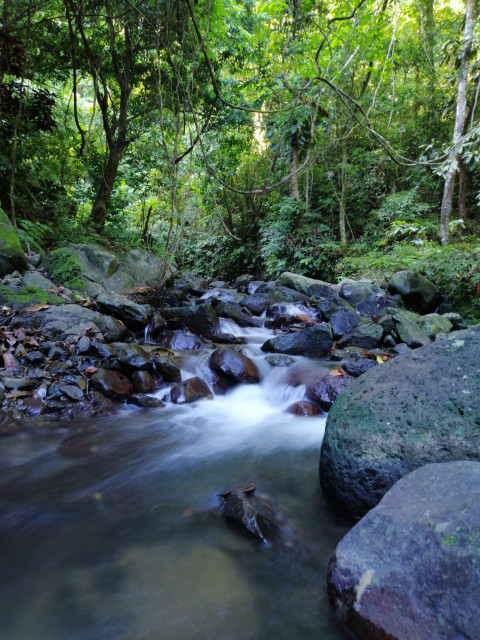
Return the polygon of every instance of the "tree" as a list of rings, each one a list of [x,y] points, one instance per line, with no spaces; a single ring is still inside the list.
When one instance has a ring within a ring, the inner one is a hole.
[[[456,113],[452,145],[452,156],[449,161],[445,180],[441,211],[440,238],[443,244],[448,244],[450,231],[449,227],[452,213],[455,179],[459,164],[460,147],[460,141],[465,128],[467,99],[467,84],[472,48],[475,18],[476,0],[467,0],[463,41],[458,79]]]

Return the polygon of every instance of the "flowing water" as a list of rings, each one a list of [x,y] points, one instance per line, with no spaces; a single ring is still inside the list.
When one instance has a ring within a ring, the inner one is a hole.
[[[128,409],[112,417],[0,439],[0,639],[5,640],[283,640],[339,640],[345,637],[331,614],[326,593],[325,575],[329,556],[349,527],[326,506],[318,484],[318,460],[326,417],[302,418],[283,412],[288,405],[303,397],[304,387],[292,385],[292,370],[307,366],[323,368],[329,364],[297,358],[294,368],[270,367],[259,347],[271,333],[263,329],[241,329],[227,320],[221,329],[247,337],[246,353],[255,359],[264,376],[260,385],[242,385],[212,400],[148,411]],[[292,545],[260,545],[229,528],[218,515],[219,491],[246,486],[253,479],[258,490],[275,501],[287,520]],[[205,373],[209,353],[199,352],[183,358],[182,378]]]

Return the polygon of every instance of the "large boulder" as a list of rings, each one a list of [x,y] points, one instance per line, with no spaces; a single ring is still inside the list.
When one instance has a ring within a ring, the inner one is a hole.
[[[328,574],[328,590],[332,605],[352,638],[359,640],[415,640],[480,638],[480,463],[462,461],[426,465],[403,478],[386,494],[378,506],[368,513],[340,542],[329,565]]]
[[[206,303],[190,306],[166,308],[161,313],[171,328],[185,328],[202,337],[213,338],[219,330],[219,319],[211,304]]]
[[[106,294],[100,293],[96,300],[99,311],[117,318],[132,329],[137,330],[142,328],[148,324],[150,311],[148,306],[135,303],[122,295],[112,293]]]
[[[421,313],[426,313],[433,310],[438,302],[439,296],[438,290],[436,286],[422,275],[411,271],[399,271],[392,276],[388,285],[388,289],[392,293],[401,295],[406,305],[410,308]]]
[[[354,280],[348,279],[343,279],[339,286],[340,292],[340,296],[347,300],[351,305],[355,305],[370,298],[373,295],[382,297],[386,294],[372,281],[367,279]]]
[[[14,228],[5,212],[0,207],[0,277],[18,270],[20,271],[26,268],[26,261],[25,254],[22,248],[18,237],[15,232]]]
[[[310,278],[289,272],[283,272],[277,280],[277,284],[283,286],[288,287],[308,296],[315,296],[328,297],[333,293],[332,285],[323,281]]]
[[[320,480],[323,491],[333,504],[353,518],[359,518],[378,503],[388,489],[399,479],[414,469],[430,462],[444,462],[458,460],[480,460],[480,416],[478,400],[480,393],[479,359],[480,353],[480,326],[473,329],[450,334],[447,338],[393,359],[369,370],[347,387],[334,403],[328,418],[320,458]]]
[[[321,323],[297,332],[284,335],[279,335],[266,341],[261,347],[263,351],[281,353],[291,355],[300,355],[314,357],[320,357],[329,354],[333,346],[332,333],[330,325],[325,323]]]

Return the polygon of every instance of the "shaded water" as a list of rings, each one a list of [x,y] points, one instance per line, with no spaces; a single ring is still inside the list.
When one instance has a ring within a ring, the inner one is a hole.
[[[324,583],[328,558],[347,528],[326,506],[318,485],[318,458],[326,418],[299,418],[283,412],[287,406],[303,396],[303,387],[287,385],[288,369],[270,367],[258,347],[267,336],[264,330],[241,330],[228,321],[222,328],[248,337],[248,353],[256,359],[265,377],[260,385],[241,386],[214,400],[144,412],[132,408],[112,417],[77,424],[60,431],[46,431],[0,439],[0,638],[7,640],[107,640],[308,639],[339,640],[344,637],[330,612]],[[215,511],[220,490],[244,486],[254,478],[258,490],[276,500],[295,534],[294,549],[261,546],[231,530]],[[199,353],[184,361],[184,378],[204,370],[208,354]]]

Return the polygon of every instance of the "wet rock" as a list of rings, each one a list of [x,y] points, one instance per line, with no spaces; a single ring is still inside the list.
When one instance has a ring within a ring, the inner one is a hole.
[[[461,459],[475,460],[479,459],[480,441],[478,402],[480,394],[480,377],[477,372],[480,347],[480,328],[453,333],[446,339],[406,353],[399,358],[393,358],[370,370],[350,384],[337,399],[329,414],[320,458],[320,480],[323,491],[332,503],[351,517],[359,518],[377,504],[388,489],[400,478],[416,468],[430,462],[444,462]],[[432,371],[435,377],[432,385]]]
[[[353,346],[368,350],[376,348],[381,342],[383,335],[383,329],[381,325],[377,324],[368,324],[359,327],[350,333],[342,337],[337,343],[339,347]]]
[[[219,328],[219,322],[218,317],[210,303],[204,303],[192,306],[167,308],[163,310],[162,314],[170,328],[186,328],[197,335],[209,338],[214,337]]]
[[[252,313],[257,316],[259,316],[271,305],[279,301],[276,297],[270,293],[265,293],[261,294],[255,293],[244,298],[242,302],[242,306],[248,309]]]
[[[153,396],[141,394],[137,394],[130,396],[127,400],[127,404],[133,404],[142,408],[147,409],[160,408],[165,407],[165,403],[160,400],[160,399]]]
[[[358,313],[344,308],[339,308],[330,316],[330,322],[334,338],[338,338],[350,333],[356,329],[361,323],[362,319]]]
[[[47,358],[51,361],[55,361],[62,360],[66,358],[66,352],[60,347],[56,345],[53,345],[49,350],[47,356]]]
[[[338,308],[334,301],[333,293],[327,297],[320,296],[316,298],[317,302],[317,308],[318,314],[321,319],[325,321],[329,321],[331,316],[334,311]]]
[[[277,284],[291,288],[307,296],[325,297],[327,298],[332,295],[333,287],[331,284],[325,282],[289,272],[283,272],[277,280]]]
[[[322,323],[297,332],[285,335],[277,336],[266,341],[262,346],[262,350],[268,352],[274,352],[292,355],[301,355],[313,357],[319,357],[327,355],[330,352],[333,345],[332,334],[330,324]]]
[[[340,394],[353,380],[353,378],[347,374],[338,375],[334,374],[329,374],[320,381],[314,384],[309,385],[306,390],[306,397],[319,404],[326,411],[330,410],[335,400]]]
[[[223,494],[223,502],[220,512],[221,516],[231,525],[238,529],[243,533],[263,544],[270,544],[279,540],[281,536],[281,530],[279,526],[276,522],[276,511],[273,504],[265,497],[263,497],[253,491],[242,491]]]
[[[121,373],[101,368],[99,368],[97,372],[91,377],[91,384],[92,388],[100,392],[105,396],[115,400],[124,400],[133,393],[133,386],[129,379]]]
[[[24,425],[19,421],[13,419],[7,412],[0,408],[0,435],[9,435],[20,432],[24,430]]]
[[[393,275],[388,285],[389,292],[400,294],[405,303],[408,308],[421,313],[427,313],[433,310],[438,302],[439,296],[437,287],[423,276],[417,273],[409,271],[399,271]]]
[[[153,353],[152,356],[152,360],[154,364],[155,371],[160,374],[165,381],[180,382],[181,378],[181,372],[179,367],[175,363],[173,359],[163,354]]]
[[[24,398],[23,402],[25,407],[25,416],[31,418],[35,418],[44,414],[45,414],[46,410],[45,404],[38,398],[33,397],[29,398]]]
[[[256,290],[256,294],[260,295],[263,294],[271,294],[278,302],[295,303],[309,303],[309,298],[306,294],[301,293],[294,289],[286,286],[280,285],[277,283],[264,283]]]
[[[173,387],[170,392],[171,401],[176,404],[190,403],[201,399],[208,398],[212,400],[213,396],[207,384],[200,377],[194,377],[188,379]]]
[[[257,281],[253,280],[248,283],[247,287],[247,291],[248,295],[254,294],[264,283],[265,285],[264,281]]]
[[[197,350],[202,348],[203,344],[200,338],[196,335],[187,333],[182,330],[166,331],[162,336],[158,338],[159,343],[165,347],[174,351],[193,350]]]
[[[27,363],[31,365],[37,365],[43,362],[44,362],[45,358],[43,354],[39,351],[31,351],[27,353],[26,358]]]
[[[122,343],[116,342],[112,344],[115,351],[115,355],[118,361],[126,371],[141,370],[147,371],[151,373],[153,372],[153,364],[151,356],[143,347],[136,343]]]
[[[134,371],[132,375],[132,380],[134,387],[135,392],[144,394],[148,393],[152,393],[156,388],[155,382],[151,375],[146,371]]]
[[[285,410],[286,412],[297,416],[310,417],[316,416],[321,414],[320,409],[312,402],[306,401],[304,400],[296,402],[291,405]]]
[[[297,363],[290,367],[285,372],[284,376],[286,384],[295,387],[302,385],[316,384],[325,378],[329,373],[331,369],[328,365],[319,366],[312,362],[308,363],[303,362]]]
[[[258,383],[260,380],[260,373],[255,363],[247,357],[236,351],[228,349],[218,348],[210,355],[209,363],[212,370],[228,380],[230,384],[245,383]]]
[[[390,296],[386,296],[386,292],[370,294],[368,298],[359,302],[354,305],[355,311],[360,314],[371,319],[376,319],[385,308],[394,306],[399,306],[397,301]]]
[[[167,327],[167,322],[159,312],[155,312],[152,317],[149,323],[147,336],[148,338],[148,334],[152,339],[156,339]]]
[[[239,303],[233,302],[220,302],[216,308],[217,313],[220,317],[229,318],[235,321],[240,327],[259,327],[263,325],[263,321],[257,317],[253,317],[244,311]]]
[[[111,357],[115,355],[115,351],[112,345],[106,344],[102,342],[96,341],[91,341],[91,349],[93,354],[102,359]]]
[[[453,328],[452,322],[443,315],[433,313],[420,317],[419,321],[419,325],[431,340],[434,340],[439,333],[445,333],[447,334],[451,332]]]
[[[294,359],[288,356],[280,354],[273,354],[275,355],[266,356],[265,359],[271,366],[278,367],[287,367],[292,365],[295,361]]]
[[[404,477],[386,494],[378,506],[370,511],[339,543],[328,569],[328,592],[334,608],[349,633],[358,640],[414,640],[480,638],[480,623],[478,615],[480,602],[480,462],[462,461],[439,464],[428,464]]]
[[[20,241],[14,230],[13,226],[5,212],[0,207],[0,276],[9,274],[16,270],[22,270],[26,268],[26,261],[25,254],[21,246]]]
[[[73,385],[60,385],[59,388],[60,392],[65,395],[69,398],[75,401],[79,401],[83,399],[83,393],[81,389],[77,386]]]
[[[349,375],[355,378],[360,376],[373,367],[377,365],[376,360],[369,358],[362,357],[358,355],[349,358],[349,359],[343,366],[342,364],[342,369]]]
[[[247,288],[249,283],[254,279],[254,276],[250,274],[245,274],[238,276],[235,281],[234,285],[237,290],[241,289],[245,289]]]
[[[148,324],[149,314],[149,307],[131,301],[123,295],[111,293],[102,293],[96,297],[97,306],[100,312],[114,317],[120,320],[127,326],[135,330],[141,329]]]

